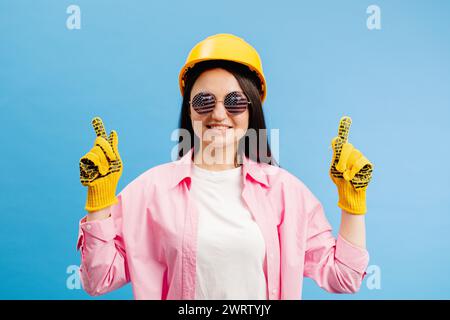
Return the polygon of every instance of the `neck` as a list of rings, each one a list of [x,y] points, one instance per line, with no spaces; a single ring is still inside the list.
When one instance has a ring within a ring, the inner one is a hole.
[[[194,155],[194,162],[198,167],[209,170],[214,171],[220,171],[235,168],[239,166],[237,163],[237,154],[236,149],[228,147],[218,148],[214,148],[206,146]]]

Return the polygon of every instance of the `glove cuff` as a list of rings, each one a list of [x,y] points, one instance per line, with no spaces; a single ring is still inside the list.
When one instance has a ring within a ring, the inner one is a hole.
[[[102,179],[98,179],[88,186],[87,200],[86,201],[85,209],[89,212],[97,211],[108,207],[119,202],[115,195],[117,183],[113,183],[109,180]]]
[[[339,197],[338,206],[348,212],[357,215],[361,215],[365,214],[367,210],[366,205],[366,188],[357,190],[353,186],[350,182],[343,179],[336,179],[335,183],[337,187]]]

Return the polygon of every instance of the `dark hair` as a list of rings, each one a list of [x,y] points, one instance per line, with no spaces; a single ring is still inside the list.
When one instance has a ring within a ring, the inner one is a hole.
[[[199,140],[195,144],[195,139],[199,139],[194,132],[190,116],[190,93],[195,82],[204,71],[215,68],[221,68],[231,73],[235,77],[243,91],[246,95],[250,102],[249,107],[249,118],[248,129],[255,129],[257,140],[256,151],[243,139],[248,139],[247,135],[244,135],[239,142],[238,152],[238,158],[244,152],[246,156],[258,162],[262,162],[261,156],[264,156],[264,162],[273,165],[278,165],[272,155],[271,150],[267,138],[266,130],[259,129],[267,129],[262,108],[261,95],[261,84],[257,74],[244,65],[230,61],[222,60],[211,60],[198,63],[186,73],[185,85],[179,124],[179,128],[187,130],[191,138],[190,145],[195,147],[194,153],[198,152]],[[182,148],[182,144],[179,143],[178,156],[179,158],[183,157],[186,150]],[[264,143],[265,151],[263,155],[260,143]],[[179,142],[183,139],[180,132]]]

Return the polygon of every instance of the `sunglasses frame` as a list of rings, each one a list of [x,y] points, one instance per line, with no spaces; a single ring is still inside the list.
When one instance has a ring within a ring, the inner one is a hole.
[[[206,115],[212,113],[217,103],[220,102],[224,103],[224,100],[217,100],[217,97],[212,93],[208,91],[200,91],[191,98],[189,102],[188,101],[189,106],[192,106],[195,112],[200,115]],[[201,94],[204,93],[209,94],[213,96],[215,101],[214,107],[210,112],[204,113],[199,113],[192,105],[192,101],[197,95]],[[250,102],[246,94],[242,91],[238,91],[234,90],[236,91],[232,91],[228,92],[225,96],[226,100],[227,96],[233,93],[238,93],[244,95],[247,101],[247,104],[246,109],[247,111],[250,104],[251,106],[251,100]],[[231,113],[225,105],[224,106],[228,114],[235,116],[239,115],[245,112],[245,110],[239,113]]]

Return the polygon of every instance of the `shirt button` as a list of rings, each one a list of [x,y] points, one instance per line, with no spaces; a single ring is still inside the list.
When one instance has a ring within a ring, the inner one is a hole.
[[[272,292],[274,294],[276,294],[277,290],[275,289],[273,289]]]
[[[91,226],[89,223],[87,226],[86,224],[86,229],[89,230],[91,230]]]
[[[272,260],[274,257],[273,253],[272,253],[269,255]]]

